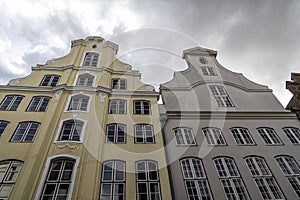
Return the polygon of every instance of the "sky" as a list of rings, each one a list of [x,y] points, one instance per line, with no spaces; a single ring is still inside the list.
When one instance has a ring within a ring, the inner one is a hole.
[[[124,0],[120,1],[110,0],[47,0],[1,0],[0,5],[0,84],[7,84],[9,80],[26,76],[31,73],[31,67],[37,64],[45,64],[47,60],[64,56],[70,51],[70,45],[72,40],[84,38],[91,36],[100,36],[119,45],[118,59],[130,64],[133,68],[142,72],[142,81],[157,86],[171,79],[174,71],[184,70],[187,66],[181,57],[182,50],[198,46],[218,51],[217,59],[223,66],[232,71],[241,73],[249,79],[260,84],[267,85],[285,107],[292,96],[290,92],[285,89],[285,81],[289,81],[292,72],[300,72],[300,0],[292,0],[184,0]]]

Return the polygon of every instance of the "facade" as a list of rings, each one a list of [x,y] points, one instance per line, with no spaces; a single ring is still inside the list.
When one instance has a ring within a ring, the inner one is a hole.
[[[295,114],[284,109],[268,87],[257,84],[245,78],[242,74],[231,72],[218,63],[216,57],[218,52],[211,50],[198,47],[183,51],[183,57],[189,66],[185,71],[175,72],[173,79],[160,87],[163,103],[161,107],[161,119],[164,126],[163,134],[172,189],[173,199],[179,200],[190,199],[196,200],[201,199],[300,199],[300,170],[299,166],[300,154],[300,124]]]
[[[154,91],[153,87],[140,82],[141,74],[116,58],[118,46],[100,37],[89,37],[73,41],[70,53],[64,57],[50,60],[45,65],[38,65],[32,68],[32,73],[28,77],[12,80],[7,86],[0,86],[0,166],[0,199],[151,199],[171,199],[171,193],[161,131],[157,101],[159,93]]]
[[[292,73],[291,76],[292,81],[287,81],[286,83],[286,87],[293,95],[292,99],[291,99],[286,108],[287,109],[292,111],[296,113],[298,117],[299,121],[300,119],[300,73]]]

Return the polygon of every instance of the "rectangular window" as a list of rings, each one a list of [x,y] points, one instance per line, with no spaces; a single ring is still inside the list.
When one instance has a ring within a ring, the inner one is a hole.
[[[145,124],[141,124],[139,125],[135,125],[135,143],[154,143],[154,138],[153,127],[154,126]]]
[[[18,125],[18,127],[14,133],[14,134],[11,140],[13,142],[33,142],[34,139],[37,131],[39,127],[39,123],[33,122],[23,122]]]
[[[0,137],[1,137],[4,131],[8,125],[8,122],[2,121],[0,121]]]
[[[201,69],[204,75],[207,76],[216,76],[217,75],[214,70],[213,67],[201,67]]]
[[[202,129],[202,130],[207,142],[207,144],[212,145],[226,145],[226,142],[220,129],[216,128],[204,128],[206,129]]]
[[[89,53],[86,53],[83,64],[83,66],[90,66],[97,67],[98,62],[99,58],[99,54],[97,53],[91,52],[87,52]]]
[[[46,111],[48,104],[50,100],[50,97],[33,97],[31,101],[29,107],[28,105],[27,111],[38,112],[42,112]]]
[[[150,114],[150,110],[151,106],[149,101],[146,101],[143,100],[139,101],[134,101],[134,114],[141,114],[146,115]]]
[[[106,142],[119,143],[126,143],[126,126],[121,124],[109,124],[108,126],[107,124],[106,137]]]
[[[79,75],[76,83],[76,86],[91,86],[93,85],[94,77],[95,76],[85,73],[87,74],[83,74]]]
[[[2,102],[0,106],[0,110],[12,111],[16,111],[24,97],[22,96],[13,95],[9,95],[7,96],[6,96],[4,100]]]
[[[251,136],[248,130],[249,129],[243,128],[231,128],[230,130],[237,144],[242,145],[253,145],[255,144],[254,141]]]
[[[127,89],[127,80],[125,79],[112,79],[112,89],[116,89],[125,90]]]
[[[119,100],[113,99],[115,100],[110,100],[109,109],[109,114],[126,114],[126,100],[121,100],[117,99]]]
[[[194,136],[193,130],[190,128],[185,128],[181,127],[179,128],[173,129],[175,136],[176,141],[176,145],[196,145],[196,142]]]
[[[215,100],[216,100],[219,107],[234,107],[234,105],[231,100],[224,87],[222,86],[210,86],[210,89],[212,93],[215,98]]]
[[[54,75],[45,75],[41,83],[40,82],[40,86],[50,86],[55,87],[57,84],[60,78],[60,76]]]
[[[258,133],[259,133],[266,144],[275,145],[281,145],[282,143],[280,139],[276,133],[274,129],[270,128],[259,128],[257,129]]]
[[[75,111],[73,110],[82,111],[87,111],[89,99],[89,97],[84,95],[75,95],[71,97],[71,100],[69,104],[68,111]]]

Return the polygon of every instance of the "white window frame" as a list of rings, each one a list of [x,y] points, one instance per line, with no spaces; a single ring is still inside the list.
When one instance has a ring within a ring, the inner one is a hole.
[[[214,69],[213,67],[208,66],[204,66],[200,68],[202,69],[201,70],[204,76],[217,76],[217,74]]]
[[[61,76],[59,75],[51,74],[48,74],[44,75],[44,76],[39,86],[48,87],[46,86],[56,87],[60,80]],[[43,83],[47,76],[50,76],[50,79],[48,83],[46,84],[48,85],[43,85]],[[55,86],[52,86],[53,80],[55,77],[58,77],[57,84],[56,82]]]
[[[114,198],[114,196],[118,195],[114,193],[115,191],[115,186],[118,184],[122,184],[123,186],[123,200],[127,199],[126,198],[126,162],[122,160],[109,160],[104,162],[103,161],[102,168],[101,178],[100,191],[100,198],[101,200],[102,192],[102,185],[107,184],[111,184],[111,188],[110,195],[113,200]],[[111,174],[112,172],[112,179],[110,180],[104,180],[104,173],[107,172],[104,168],[106,164],[110,164],[108,163],[112,163]],[[121,180],[116,180],[117,164],[117,162],[122,163],[123,167],[124,167],[123,172],[123,179]]]
[[[136,144],[154,144],[155,142],[154,129],[153,125],[147,124],[137,124],[135,125],[134,126],[134,140]],[[138,142],[137,139],[137,126],[141,126],[142,128],[142,134],[143,142]],[[147,137],[148,139],[147,134],[146,127],[151,127],[151,136],[153,140],[153,142],[147,142]]]
[[[227,143],[225,139],[221,130],[221,129],[214,127],[205,127],[207,128],[203,128],[202,131],[204,135],[206,142],[208,145],[217,146],[222,146],[227,145]],[[218,141],[220,141],[219,143],[218,145]]]
[[[203,196],[207,199],[213,199],[210,187],[203,164],[201,159],[197,158],[187,157],[180,160],[180,164],[181,170],[185,185],[186,191],[186,192],[188,199],[192,199],[195,195],[201,199],[202,199],[202,194],[204,190],[206,194]],[[188,182],[193,183],[197,192],[198,193],[193,195],[189,194]],[[199,183],[201,180],[202,182],[202,186],[204,186],[204,188],[200,188]],[[185,167],[187,163],[188,167]],[[197,164],[201,164],[198,167]],[[200,162],[196,164],[195,163],[195,162]],[[196,175],[199,174],[200,176]],[[205,182],[205,187],[204,185]]]
[[[121,99],[111,99],[109,102],[109,109],[108,114],[127,114],[127,100]],[[111,113],[112,109],[112,101],[116,101],[116,113]],[[120,105],[121,102],[125,102],[124,107],[124,113],[120,113],[120,107],[121,103]]]
[[[235,107],[234,104],[229,95],[227,92],[225,87],[220,85],[210,85],[209,88],[211,93],[214,97],[219,108],[220,107],[226,108],[228,107],[230,108]]]
[[[34,142],[34,140],[39,130],[39,128],[41,124],[39,122],[33,121],[22,121],[24,122],[20,122],[14,132],[11,138],[10,142],[28,143],[30,143]],[[14,138],[16,134],[19,130],[21,125],[27,123],[28,123],[26,127],[26,128],[22,134],[22,138],[19,140],[14,140]],[[31,141],[25,141],[25,140],[28,135],[29,131],[30,131],[33,124],[37,124],[38,126]]]
[[[158,184],[159,200],[163,199],[162,198],[160,184],[160,180],[159,171],[158,162],[151,160],[137,160],[135,164],[136,183],[136,190],[137,200],[145,200],[139,198],[138,187],[139,184],[146,184],[147,192],[147,199],[151,199],[150,196],[150,184]],[[151,181],[149,173],[155,171],[156,171],[157,180],[156,178],[156,180],[152,180]],[[138,175],[139,172],[143,172],[146,174],[145,179],[146,180],[139,180]],[[140,163],[145,163],[145,170],[139,170],[138,168],[138,164]],[[155,164],[156,170],[150,170],[149,167],[149,163],[151,163]]]
[[[97,67],[95,68],[99,67],[101,58],[101,53],[100,53],[96,51],[87,51],[85,52],[84,52],[80,66],[85,67],[94,67],[92,68]],[[90,66],[85,66],[84,64],[85,58],[88,53],[95,53],[99,55],[97,62],[97,65],[96,66],[88,65]]]
[[[73,85],[75,86],[82,87],[88,87],[90,86],[86,84],[84,85],[78,85],[78,82],[80,78],[80,76],[90,76],[92,77],[93,75],[93,81],[91,87],[95,87],[96,75],[88,72],[82,72],[78,74],[77,74]]]
[[[127,90],[127,79],[121,78],[112,78],[111,83],[111,87],[112,89],[117,90]],[[114,84],[112,83],[115,81],[117,81],[117,85],[116,86],[118,87],[114,88],[113,88]],[[124,84],[125,88],[121,88],[122,84],[122,81],[124,81]]]
[[[127,141],[127,128],[126,124],[118,123],[109,123],[111,124],[107,124],[106,127],[105,142],[108,143],[121,144],[125,144]],[[123,126],[124,128],[124,142],[118,142],[119,133],[118,132],[118,128],[119,126]],[[108,138],[108,127],[110,126],[114,126],[114,141],[110,141]]]
[[[300,129],[295,127],[287,127],[283,128],[284,133],[285,133],[291,142],[291,143],[296,144],[300,144]]]
[[[7,100],[7,98],[12,97],[12,99],[9,103],[7,108],[3,109],[0,110],[3,111],[17,111],[24,98],[24,96],[18,95],[6,95],[4,99],[2,101],[0,105],[0,109]],[[19,103],[16,107],[17,108],[12,110],[11,107],[15,105],[13,104],[17,101],[17,97],[18,98],[20,97],[22,98]]]
[[[71,143],[69,142],[74,143],[81,143],[83,142],[84,134],[85,134],[87,121],[80,118],[68,118],[61,120],[59,124],[54,142],[55,143],[62,143],[64,142]],[[64,122],[69,121],[69,120],[78,121],[84,122],[83,123],[83,124],[80,136],[80,141],[66,140],[59,140],[61,131],[62,131],[61,129],[63,128]]]
[[[266,195],[271,196],[271,200],[272,199],[277,199],[272,190],[273,186],[277,187],[277,191],[274,192],[278,193],[281,197],[279,199],[285,199],[284,195],[281,190],[276,180],[266,162],[264,158],[257,156],[249,156],[243,159],[245,160],[247,166],[258,189],[259,190],[262,197],[264,200],[264,196],[262,193],[259,189],[260,188],[258,184],[258,182],[263,183],[264,187],[267,191]],[[272,181],[273,184],[271,188],[267,180]],[[268,198],[266,199],[270,199],[270,198]],[[257,163],[259,162],[260,164]]]
[[[261,127],[257,128],[257,131],[262,139],[266,145],[283,145],[283,142],[282,141],[274,129],[269,127]],[[268,140],[272,143],[270,143],[266,140]],[[277,142],[274,140],[278,140]]]
[[[240,174],[237,166],[233,158],[227,157],[217,157],[213,159],[214,165],[218,175],[220,181],[224,192],[227,198],[227,195],[232,195],[237,199],[239,199],[239,194],[238,192],[235,184],[234,181],[239,180],[240,186],[241,187],[243,187],[244,192],[244,196],[246,199],[250,199],[247,189]],[[225,188],[224,187],[225,180],[228,184],[228,181],[234,193],[231,193],[227,194]],[[216,165],[220,165],[221,163],[222,167],[216,167],[218,166]],[[220,171],[221,168],[225,171]],[[228,168],[230,167],[231,169]]]
[[[0,125],[1,125],[0,127],[5,127],[2,129],[0,129],[0,138],[2,136],[5,131],[5,129],[9,126],[10,122],[6,121],[0,120]],[[2,126],[3,125],[5,124],[5,126]]]
[[[81,112],[88,113],[90,109],[88,108],[90,108],[90,104],[92,99],[92,96],[88,94],[85,94],[81,92],[82,93],[79,93],[73,94],[68,97],[68,103],[65,109],[65,112]],[[84,96],[88,98],[87,106],[87,110],[79,110],[81,109],[77,110],[79,109],[75,110],[69,110],[72,99],[75,96]]]
[[[254,145],[256,144],[252,136],[247,128],[241,127],[233,127],[229,129],[231,130],[230,131],[237,145]],[[237,141],[240,140],[241,142]],[[247,137],[244,136],[247,135]],[[247,140],[251,139],[250,140],[250,141]],[[237,137],[239,138],[236,138]]]
[[[80,157],[75,156],[68,154],[60,154],[50,157],[48,157],[46,162],[42,177],[40,181],[39,185],[35,198],[35,200],[40,200],[40,196],[42,195],[43,190],[45,181],[46,181],[48,174],[48,173],[50,166],[52,160],[62,159],[72,159],[76,162],[75,163],[72,174],[71,182],[68,195],[67,200],[72,200],[72,197],[75,180],[78,167],[80,161]]]
[[[29,105],[28,104],[28,108],[25,110],[28,112],[46,112],[48,107],[51,100],[51,97],[45,96],[36,96],[32,97],[32,98]],[[31,108],[35,98],[40,98],[39,102],[38,103],[34,109],[35,110],[28,110]],[[40,110],[42,105],[43,104],[45,99],[48,99],[48,102],[46,107],[44,111],[42,111]]]
[[[148,100],[134,100],[133,103],[133,112],[134,110],[133,114],[138,115],[150,115],[152,114],[151,109],[151,102]],[[138,102],[140,102],[141,109],[141,113],[136,113],[136,107],[135,103]],[[149,104],[149,113],[147,113],[145,114],[144,102],[148,102]]]
[[[174,136],[176,145],[181,146],[192,146],[197,145],[195,136],[192,128],[186,127],[177,127],[173,129]],[[192,142],[189,142],[190,141]]]

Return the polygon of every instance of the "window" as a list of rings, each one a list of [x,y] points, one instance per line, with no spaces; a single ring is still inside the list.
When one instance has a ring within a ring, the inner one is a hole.
[[[149,101],[141,100],[137,101],[134,101],[134,114],[150,114],[150,108],[151,106]]]
[[[217,75],[213,68],[214,67],[201,67],[202,73],[207,76],[216,76]]]
[[[221,157],[219,158],[215,158],[213,161],[219,177],[220,181],[222,185],[227,198],[228,199],[234,199],[232,200],[239,199],[250,199],[250,198],[247,192],[242,179],[239,173],[235,163],[233,159],[231,158],[225,157]]]
[[[20,122],[11,140],[11,142],[33,142],[34,139],[37,131],[39,127],[39,123],[35,122],[22,122],[21,124]]]
[[[87,73],[79,75],[76,83],[76,86],[91,86],[93,85],[94,77],[93,75]]]
[[[283,130],[293,144],[300,144],[300,130],[297,128],[290,127],[288,128],[283,128]]]
[[[206,58],[202,57],[200,57],[199,60],[201,64],[207,64],[208,62]]]
[[[83,124],[85,124],[81,121],[75,120],[68,120],[64,122],[63,121],[63,125],[59,135],[58,141],[80,141],[81,137],[82,130],[83,128]]]
[[[255,143],[250,134],[248,130],[249,129],[243,128],[239,128],[240,127],[236,128],[231,128],[230,130],[237,144],[242,145],[254,145]]]
[[[22,164],[22,162],[13,160],[14,161],[1,161],[0,164],[0,199],[3,200],[8,200],[11,192],[13,188],[17,178],[21,170],[23,162]]]
[[[127,80],[125,79],[112,79],[112,89],[116,89],[125,90],[127,89]]]
[[[99,53],[89,52],[85,54],[84,63],[83,61],[83,66],[92,66],[96,67],[98,63],[99,58],[99,54],[97,54]]]
[[[60,78],[60,76],[56,75],[45,75],[41,83],[40,82],[40,86],[50,86],[55,87],[57,84]]]
[[[222,86],[210,86],[210,89],[216,100],[219,107],[234,107],[234,106],[231,100],[224,87]]]
[[[0,121],[0,137],[1,137],[4,131],[8,125],[9,123],[5,121]]]
[[[282,143],[278,136],[274,130],[275,129],[269,128],[259,128],[257,129],[258,133],[259,133],[266,144],[278,145],[282,144]]]
[[[114,99],[112,100],[110,100],[109,109],[109,114],[126,114],[126,100]]]
[[[264,200],[265,199],[284,199],[284,196],[271,172],[264,159],[260,157],[252,156],[253,157],[249,157],[245,158],[246,163],[258,188]]]
[[[192,200],[200,199],[204,199],[208,200],[213,199],[211,194],[209,185],[206,176],[202,162],[200,159],[192,158],[185,158],[180,161],[182,171],[185,184],[186,190],[188,197],[188,199],[194,199]]]
[[[67,110],[70,111],[76,111],[74,110],[81,111],[87,111],[89,99],[89,97],[84,95],[75,95],[73,96],[72,96]]]
[[[27,111],[39,112],[43,112],[46,111],[46,110],[51,98],[49,97],[33,97],[31,101],[29,107],[28,105]]]
[[[175,136],[176,141],[176,145],[196,145],[196,142],[194,136],[193,130],[190,128],[178,127],[180,128],[177,128],[173,129]]]
[[[71,159],[67,159],[63,158],[65,159],[60,159],[52,160],[50,166],[48,170],[47,176],[43,186],[43,190],[40,199],[67,199],[69,195],[72,181],[74,175],[73,173],[75,164],[75,160]]]
[[[158,168],[157,162],[153,161],[147,161],[137,161],[136,164],[136,172],[137,192],[137,199],[140,200],[151,200],[149,199],[161,200],[160,187],[159,177]]]
[[[125,162],[121,161],[107,161],[103,163],[102,176],[101,188],[100,199],[111,200],[124,200],[125,198]]]
[[[13,95],[9,95],[5,97],[5,98],[2,102],[0,106],[0,110],[15,111],[16,111],[24,97],[22,96]]]
[[[226,142],[224,138],[223,137],[221,130],[218,128],[205,128],[201,130],[203,131],[203,132],[207,142],[210,145],[226,145]]]
[[[275,158],[275,159],[277,163],[288,180],[294,190],[300,199],[300,170],[299,166],[293,157],[287,156],[279,156]]]
[[[144,124],[139,124],[134,126],[135,132],[135,143],[154,143],[154,138],[153,127],[152,125]]]
[[[107,124],[106,138],[106,142],[119,143],[126,143],[126,125],[120,124],[109,124],[108,126]]]

